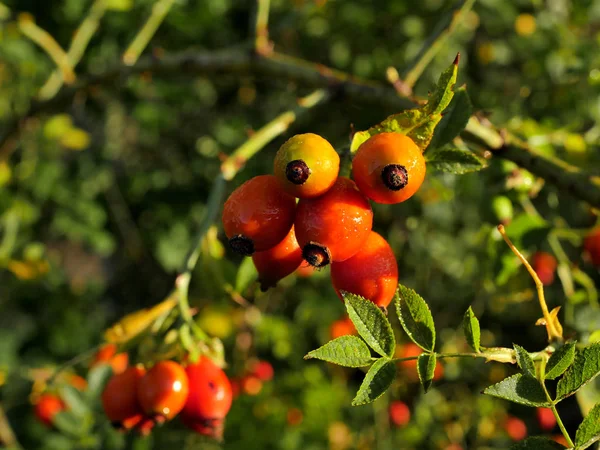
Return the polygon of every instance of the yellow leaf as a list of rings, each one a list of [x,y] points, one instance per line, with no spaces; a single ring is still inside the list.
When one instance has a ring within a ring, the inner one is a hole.
[[[171,310],[177,303],[175,295],[171,296],[154,307],[141,310],[127,315],[109,329],[105,331],[104,338],[107,342],[114,343],[124,343],[137,336],[149,327],[157,319]]]
[[[43,129],[43,132],[46,138],[53,140],[57,140],[61,139],[63,135],[73,128],[72,119],[68,114],[59,114],[53,116],[48,120],[46,122]]]
[[[83,150],[89,147],[90,143],[90,138],[89,134],[85,131],[81,129],[77,128],[73,128],[64,133],[60,138],[60,144],[66,148],[73,150]]]

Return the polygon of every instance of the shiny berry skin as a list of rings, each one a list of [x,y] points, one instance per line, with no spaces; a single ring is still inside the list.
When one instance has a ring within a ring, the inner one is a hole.
[[[342,336],[348,335],[352,335],[357,334],[356,328],[349,317],[344,317],[333,322],[330,327],[330,335],[331,339],[335,339]]]
[[[159,421],[170,420],[178,414],[183,408],[187,400],[189,389],[189,384],[186,372],[181,365],[173,361],[160,361],[153,366],[144,376],[137,385],[137,392],[138,400],[144,411],[149,417],[155,417]]]
[[[257,361],[251,365],[250,372],[253,376],[257,377],[260,381],[271,381],[274,376],[274,370],[272,365],[267,361]]]
[[[355,183],[349,179],[340,176],[328,192],[319,197],[311,199],[301,199],[298,204],[295,222],[295,229],[298,242],[303,250],[303,258],[314,267],[323,267],[334,261],[343,261],[355,255],[361,247],[371,231],[373,220],[373,212],[367,199],[358,189]]]
[[[532,266],[539,278],[543,285],[549,285],[553,283],[555,276],[555,272],[557,267],[557,263],[556,258],[552,255],[546,252],[537,252],[533,255],[532,262]]]
[[[584,248],[591,260],[593,265],[600,268],[600,227],[597,227],[590,232],[584,239]]]
[[[426,170],[425,160],[419,147],[409,137],[399,133],[381,133],[373,136],[362,144],[357,151],[352,163],[352,175],[359,189],[369,198],[377,203],[390,204],[400,203],[410,198],[419,188],[424,181]]]
[[[409,407],[405,403],[401,401],[392,401],[389,407],[389,414],[390,420],[392,424],[398,427],[406,426],[410,420],[410,416],[411,416]]]
[[[52,426],[54,416],[65,409],[65,405],[61,399],[56,395],[47,393],[41,395],[34,407],[34,414],[42,423],[48,426]]]
[[[289,232],[283,240],[273,247],[267,250],[259,252],[255,252],[252,256],[253,262],[258,272],[261,290],[265,291],[274,286],[280,280],[294,272],[303,262],[302,251],[297,241],[293,225]]]
[[[386,240],[376,232],[371,231],[365,242],[354,256],[342,262],[332,262],[331,267],[331,277],[334,288],[342,301],[341,290],[359,295],[371,301],[381,307],[387,307],[393,298],[398,284],[398,268],[395,256],[392,249]]]
[[[537,407],[536,410],[536,415],[538,423],[541,429],[545,431],[550,431],[554,429],[557,423],[555,416],[550,408],[545,408]]]
[[[510,438],[514,441],[521,441],[527,437],[527,427],[525,423],[521,419],[511,416],[507,418],[504,427]]]
[[[212,419],[223,419],[229,411],[232,401],[232,389],[228,378],[221,368],[214,364],[210,359],[203,357],[197,363],[188,365],[185,370],[188,376],[190,389],[187,401],[181,413],[182,417],[189,423]]]
[[[327,140],[315,134],[308,133],[293,136],[281,146],[275,157],[274,164],[274,173],[280,182],[283,189],[289,194],[299,198],[310,198],[322,195],[331,187],[338,177],[340,162],[339,155]]]
[[[111,342],[102,346],[97,352],[91,365],[91,367],[104,363],[110,365],[115,375],[121,373],[128,367],[129,359],[127,353],[117,353],[117,346]]]
[[[294,198],[283,191],[276,177],[272,175],[261,175],[248,180],[234,191],[225,202],[222,217],[223,226],[231,247],[236,252],[247,256],[251,255],[256,251],[264,251],[276,245],[284,239],[289,232],[294,221],[296,202]]]
[[[143,410],[138,400],[137,391],[138,386],[145,373],[145,369],[139,366],[128,367],[123,373],[114,375],[108,382],[102,394],[101,398],[104,411],[108,418],[115,426],[127,429],[131,429],[142,421],[143,417]]]

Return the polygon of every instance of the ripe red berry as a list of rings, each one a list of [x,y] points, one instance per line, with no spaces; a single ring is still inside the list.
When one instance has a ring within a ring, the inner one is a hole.
[[[134,366],[128,368],[123,372],[112,377],[107,384],[102,394],[101,398],[104,411],[110,421],[119,428],[130,429],[139,424],[143,418],[143,411],[141,406],[138,401],[137,392],[138,385],[145,373],[145,369],[139,366]]]
[[[260,175],[249,180],[233,191],[225,203],[222,218],[224,229],[232,249],[238,253],[245,255],[251,255],[256,251],[264,251],[276,245],[284,239],[289,232],[294,221],[296,202],[294,198],[282,190],[277,179],[272,175]]]
[[[40,396],[34,407],[34,414],[42,423],[48,426],[52,426],[54,416],[65,409],[65,405],[61,399],[57,395],[46,393]]]
[[[389,414],[390,420],[392,424],[398,427],[406,426],[410,420],[410,416],[411,416],[409,407],[405,403],[401,401],[392,401],[389,407]]]
[[[284,143],[278,151],[274,161],[274,174],[279,180],[284,190],[291,195],[300,198],[316,197],[325,193],[333,184],[338,176],[340,161],[339,155],[327,140],[315,134],[308,133],[294,136]]]
[[[258,272],[261,290],[265,291],[269,288],[275,286],[277,282],[295,271],[302,264],[302,251],[297,241],[293,225],[288,234],[283,240],[273,247],[265,251],[255,252],[252,256],[253,262]]]
[[[532,266],[535,271],[540,279],[543,285],[550,285],[554,281],[555,273],[557,267],[557,263],[556,258],[552,255],[546,252],[537,252],[533,255],[532,262]]]
[[[584,239],[584,248],[591,260],[593,265],[600,268],[600,226],[591,231]]]
[[[369,202],[360,192],[352,180],[340,176],[330,190],[320,197],[308,199],[301,199],[298,204],[295,223],[296,235],[305,260],[314,267],[324,267],[332,261],[343,261],[355,255],[363,244],[371,230],[373,219],[373,213]]]
[[[181,365],[173,361],[160,361],[153,366],[144,376],[137,385],[137,394],[139,402],[143,410],[149,417],[154,418],[159,422],[166,420],[170,420],[178,414],[183,408],[186,403],[189,391],[189,384],[186,372]]]
[[[426,170],[426,164],[420,148],[409,137],[399,133],[380,133],[371,137],[360,146],[352,162],[352,171],[353,177],[360,190],[368,197],[378,203],[391,204],[403,202],[411,197],[419,188],[424,181]]]
[[[335,339],[342,336],[348,335],[352,335],[357,333],[356,329],[350,318],[346,316],[346,317],[337,320],[332,323],[330,327],[330,335],[331,339]]]
[[[510,438],[514,441],[521,441],[527,437],[527,428],[525,423],[520,419],[515,417],[509,416],[506,421],[504,427],[506,431]]]
[[[257,361],[251,366],[250,373],[257,378],[262,381],[269,381],[273,379],[274,374],[274,370],[272,365],[267,361]]]
[[[550,408],[544,408],[538,407],[536,410],[536,416],[541,429],[545,431],[551,431],[556,426],[557,422],[555,416]]]
[[[386,240],[376,232],[371,231],[366,240],[356,254],[347,260],[339,262],[333,262],[331,266],[331,277],[334,288],[342,301],[341,290],[359,295],[382,307],[387,307],[393,298],[398,284],[398,268],[395,256],[392,249]]]
[[[188,365],[185,370],[188,376],[190,390],[187,401],[181,413],[182,422],[190,428],[201,434],[218,438],[222,435],[223,427],[223,420],[229,411],[232,403],[232,389],[229,380],[224,372],[208,358],[202,357],[197,363]]]

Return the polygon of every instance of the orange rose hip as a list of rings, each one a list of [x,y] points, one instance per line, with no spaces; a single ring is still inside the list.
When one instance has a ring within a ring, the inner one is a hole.
[[[178,414],[183,408],[187,400],[189,391],[189,383],[187,375],[184,368],[179,364],[173,361],[160,361],[153,366],[144,376],[137,385],[137,394],[139,402],[143,410],[148,416],[155,419],[159,422],[170,420]]]
[[[294,227],[292,227],[286,237],[279,243],[275,246],[267,250],[259,252],[255,252],[252,256],[253,262],[258,272],[260,285],[262,291],[266,291],[271,287],[275,286],[277,282],[295,271],[303,261],[302,256],[302,251],[297,241]]]
[[[400,203],[410,198],[419,188],[424,181],[426,170],[425,160],[419,147],[409,137],[399,133],[380,133],[371,137],[360,146],[352,162],[352,175],[359,189],[369,198],[377,203],[390,204]]]
[[[329,142],[320,136],[312,133],[294,135],[282,145],[275,156],[274,165],[274,173],[287,193],[299,198],[306,198],[315,197],[323,194],[331,187],[338,177],[340,162],[339,156]]]
[[[231,247],[236,252],[248,256],[257,251],[264,251],[276,245],[285,238],[292,226],[296,207],[295,199],[283,191],[275,176],[271,175],[260,175],[249,180],[233,191],[225,203],[222,218],[223,225]]]
[[[394,296],[398,282],[398,266],[392,249],[386,240],[376,232],[372,230],[358,252],[352,257],[344,261],[331,263],[331,275],[332,283],[337,294],[342,299],[341,290],[359,295],[382,307],[387,307]]]
[[[343,261],[355,255],[363,244],[372,228],[373,218],[373,213],[368,200],[358,189],[355,183],[346,177],[339,177],[329,191],[319,197],[308,199],[301,199],[298,204],[295,222],[296,237],[303,252],[303,258],[314,267],[323,267],[334,261]]]

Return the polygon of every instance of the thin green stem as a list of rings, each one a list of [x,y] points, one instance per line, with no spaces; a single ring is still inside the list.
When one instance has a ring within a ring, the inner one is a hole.
[[[153,5],[151,16],[149,18],[142,28],[135,37],[123,55],[123,62],[127,65],[131,65],[135,64],[143,51],[147,46],[175,2],[175,0],[160,0]]]
[[[255,52],[263,54],[269,53],[270,49],[269,39],[268,24],[270,4],[270,0],[256,0],[257,2],[256,18],[254,30],[255,34]]]
[[[443,30],[433,35],[424,45],[415,64],[407,73],[403,80],[403,84],[409,88],[412,89],[426,68],[448,39],[453,33],[476,1],[474,0],[465,0],[459,9],[450,12],[451,18],[450,22],[447,28],[445,28],[446,18],[442,25],[436,28]]]
[[[88,14],[82,22],[75,32],[70,46],[67,52],[67,57],[71,66],[75,68],[82,58],[89,43],[99,26],[100,21],[104,15],[106,10],[106,0],[96,0],[92,5]],[[38,93],[38,99],[46,100],[54,97],[63,85],[63,77],[60,71],[54,71]]]
[[[540,365],[539,377],[539,381],[542,388],[550,405],[550,409],[551,409],[559,427],[568,444],[570,448],[574,447],[574,444],[566,429],[558,412],[556,407],[556,403],[552,399],[549,393],[545,384],[545,368],[547,359],[543,359]]]

